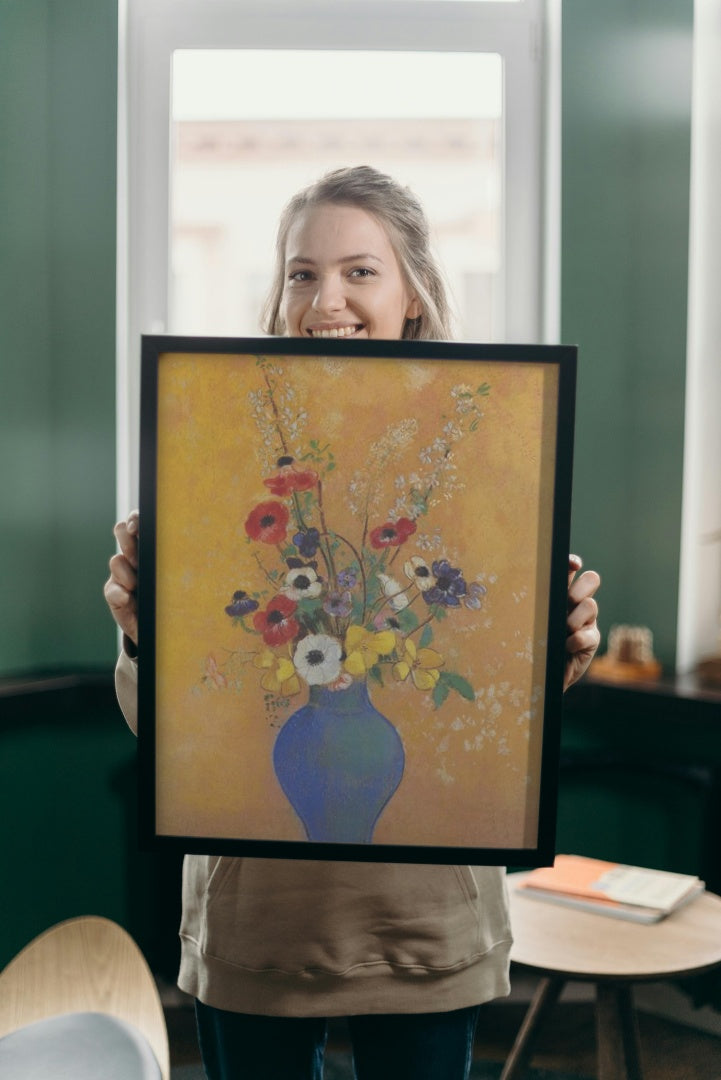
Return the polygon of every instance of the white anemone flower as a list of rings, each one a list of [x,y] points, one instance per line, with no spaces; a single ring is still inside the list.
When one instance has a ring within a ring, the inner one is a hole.
[[[342,648],[339,640],[328,635],[319,634],[306,636],[297,646],[293,659],[295,667],[300,676],[310,685],[325,685],[336,681],[341,673],[341,658]]]
[[[314,569],[308,566],[291,569],[287,575],[281,591],[292,600],[299,601],[306,598],[314,598],[320,595],[323,585]]]
[[[401,584],[391,576],[379,573],[377,576],[382,588],[384,595],[389,601],[390,606],[394,611],[398,611],[402,610],[408,606],[409,600]]]
[[[410,578],[422,592],[429,590],[435,583],[435,579],[425,560],[419,556],[412,556],[404,565],[404,571],[408,578]]]

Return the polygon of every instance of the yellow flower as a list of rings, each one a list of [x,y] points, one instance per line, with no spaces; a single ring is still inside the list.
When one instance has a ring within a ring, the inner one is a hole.
[[[392,653],[396,645],[395,633],[389,630],[378,632],[369,631],[359,626],[350,626],[347,632],[345,640],[346,658],[344,664],[344,669],[354,676],[364,676],[378,661],[380,656]]]
[[[433,689],[440,677],[439,669],[444,663],[444,658],[434,650],[427,648],[416,649],[414,642],[406,638],[403,643],[404,651],[400,661],[393,666],[394,676],[400,681],[404,681],[410,675],[413,682],[417,689],[425,691]]]
[[[261,680],[261,687],[271,693],[291,696],[301,691],[300,682],[296,674],[295,667],[290,659],[276,656],[270,649],[263,649],[255,655],[252,662],[255,667],[266,671]]]

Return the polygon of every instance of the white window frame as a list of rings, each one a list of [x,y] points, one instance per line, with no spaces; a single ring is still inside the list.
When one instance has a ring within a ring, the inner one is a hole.
[[[402,0],[146,0],[119,0],[117,351],[117,502],[120,517],[138,502],[139,357],[141,333],[164,333],[167,326],[169,261],[170,98],[172,54],[177,49],[334,49],[484,52],[498,52],[504,59],[504,111],[506,134],[504,157],[505,326],[502,340],[520,342],[557,341],[559,323],[560,235],[560,0]]]
[[[718,478],[721,459],[721,430],[718,417],[721,400],[721,368],[718,345],[721,328],[721,309],[717,300],[721,280],[721,259],[718,243],[721,215],[718,199],[718,185],[721,178],[721,149],[718,138],[720,114],[718,87],[718,70],[721,57],[721,0],[696,0],[694,13],[688,317],[686,371],[683,495],[678,611],[676,671],[682,675],[692,672],[699,662],[721,653],[721,550],[719,546],[721,519],[721,485]]]

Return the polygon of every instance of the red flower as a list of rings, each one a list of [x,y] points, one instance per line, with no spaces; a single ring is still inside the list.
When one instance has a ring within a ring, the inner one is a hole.
[[[370,534],[370,541],[373,547],[378,549],[393,546],[400,546],[415,532],[417,527],[415,522],[407,518],[400,518],[395,522],[388,522],[372,530]]]
[[[253,616],[253,622],[256,629],[262,634],[263,640],[268,646],[280,646],[292,640],[299,631],[300,627],[296,619],[292,617],[297,607],[296,602],[283,595],[277,595],[267,606],[266,610],[256,612]]]
[[[267,500],[258,504],[248,517],[245,523],[246,532],[253,539],[269,544],[281,543],[286,539],[289,511],[282,503],[272,500]]]
[[[288,465],[281,467],[277,475],[263,481],[275,496],[286,496],[298,491],[305,491],[314,488],[318,482],[318,474],[310,469],[303,470],[292,465]]]

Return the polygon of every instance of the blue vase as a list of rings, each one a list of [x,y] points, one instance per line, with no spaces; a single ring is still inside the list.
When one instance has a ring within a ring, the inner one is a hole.
[[[399,785],[403,773],[405,756],[401,740],[395,728],[371,703],[366,681],[355,681],[347,690],[332,691],[320,686],[311,686],[309,701],[287,719],[276,739],[273,756],[275,773],[289,801],[303,823],[309,841],[371,844],[376,821]]]

